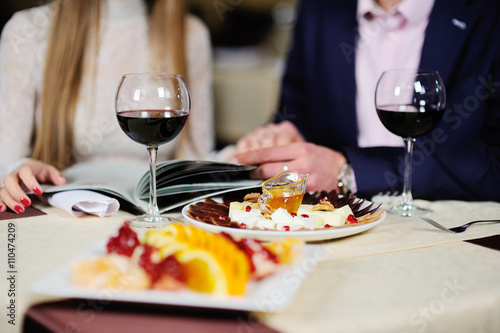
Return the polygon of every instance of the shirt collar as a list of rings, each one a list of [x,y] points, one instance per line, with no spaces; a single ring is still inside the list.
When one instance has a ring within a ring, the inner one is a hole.
[[[428,19],[434,4],[434,0],[402,0],[399,4],[388,13],[389,15],[394,12],[399,12],[407,21],[407,23],[411,25],[416,24]],[[358,23],[363,17],[387,15],[380,6],[379,6],[375,0],[357,0],[357,15]]]

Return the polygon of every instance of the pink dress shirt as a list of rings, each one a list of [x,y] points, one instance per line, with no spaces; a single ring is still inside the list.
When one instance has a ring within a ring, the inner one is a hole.
[[[358,0],[357,18],[359,26],[355,66],[357,91],[356,102],[358,124],[358,143],[360,147],[389,146],[403,146],[402,138],[391,133],[381,123],[377,115],[374,102],[375,90],[378,79],[384,70],[401,68],[408,69],[418,69],[420,57],[430,13],[435,0],[403,0],[394,8],[386,12],[373,0]]]

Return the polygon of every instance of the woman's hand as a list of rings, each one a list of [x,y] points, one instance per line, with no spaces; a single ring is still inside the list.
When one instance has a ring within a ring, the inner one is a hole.
[[[278,124],[269,124],[265,126],[257,128],[257,129],[249,133],[239,140],[236,144],[237,149],[239,153],[266,148],[285,145],[296,142],[305,142],[305,140],[293,123],[288,121],[284,121]]]
[[[52,166],[37,160],[29,160],[4,178],[2,186],[0,189],[0,212],[5,212],[7,207],[19,214],[24,213],[25,209],[31,205],[31,201],[25,191],[29,189],[39,196],[43,193],[42,188],[39,182],[46,183],[52,183],[56,185],[62,185],[66,183],[66,179],[61,174],[59,170]]]
[[[291,171],[297,171],[309,174],[307,185],[307,191],[319,191],[324,190],[329,191],[333,189],[339,190],[337,186],[337,176],[342,166],[346,161],[344,155],[334,150],[321,146],[305,142],[296,142],[286,145],[278,146],[243,152],[235,156],[239,163],[249,165],[258,165],[257,169],[253,171],[252,177],[262,179],[268,179],[287,169]]]

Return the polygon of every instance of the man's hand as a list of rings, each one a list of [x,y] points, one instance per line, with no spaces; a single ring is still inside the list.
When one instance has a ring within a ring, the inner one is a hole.
[[[297,142],[305,142],[305,140],[295,126],[290,121],[285,121],[278,124],[269,124],[265,126],[257,128],[257,129],[249,133],[237,142],[236,146],[239,153],[284,145]]]
[[[297,171],[309,174],[307,185],[307,191],[318,191],[325,190],[329,191],[333,189],[339,190],[337,186],[337,176],[346,159],[343,154],[325,147],[305,142],[297,142],[285,145],[277,145],[272,147],[246,151],[235,156],[239,163],[247,165],[258,165],[257,169],[252,172],[252,178],[268,179],[283,171],[285,166],[289,171]]]

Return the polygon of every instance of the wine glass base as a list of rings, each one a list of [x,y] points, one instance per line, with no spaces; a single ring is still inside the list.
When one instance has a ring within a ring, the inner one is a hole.
[[[404,217],[424,216],[428,215],[432,213],[432,210],[418,207],[417,206],[409,205],[397,205],[399,206],[394,206],[392,207],[388,210],[390,213]]]
[[[140,228],[161,228],[171,223],[173,221],[169,218],[164,216],[158,216],[160,215],[155,216],[151,215],[143,215],[135,218],[130,221],[130,223],[131,227]]]

